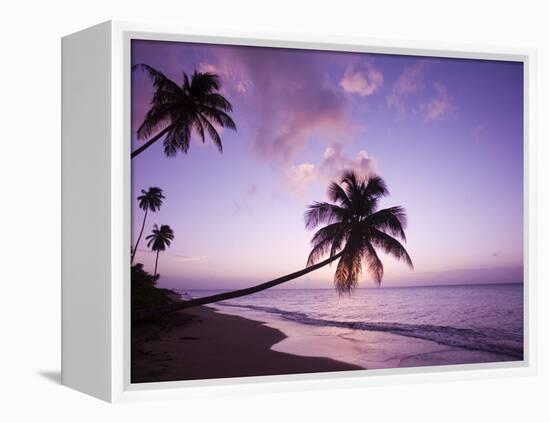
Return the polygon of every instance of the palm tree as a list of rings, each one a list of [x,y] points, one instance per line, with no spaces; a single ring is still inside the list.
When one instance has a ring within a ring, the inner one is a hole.
[[[232,105],[224,96],[219,93],[220,83],[218,75],[212,73],[194,72],[191,78],[183,71],[183,82],[181,86],[168,78],[161,72],[146,64],[139,64],[132,68],[144,70],[151,78],[155,89],[150,108],[137,132],[138,139],[145,139],[157,133],[144,144],[131,153],[132,159],[144,151],[164,136],[164,151],[167,156],[174,156],[179,151],[186,154],[189,148],[191,136],[193,129],[199,135],[204,144],[206,132],[220,152],[222,152],[222,142],[216,126],[236,130],[236,126],[229,114],[232,110]]]
[[[162,201],[165,197],[162,193],[163,190],[157,187],[151,187],[146,191],[141,189],[141,195],[137,197],[139,204],[139,208],[145,211],[141,229],[135,246],[132,252],[131,263],[133,263],[134,258],[138,248],[139,243],[143,233],[147,216],[149,210],[155,212],[159,210],[161,205],[162,205]]]
[[[406,212],[401,206],[378,209],[379,199],[389,193],[382,178],[375,176],[361,178],[352,172],[346,172],[340,184],[334,182],[329,185],[328,195],[332,203],[324,202],[317,202],[309,206],[305,214],[305,224],[307,229],[313,229],[322,224],[327,224],[317,231],[312,238],[312,249],[309,255],[306,268],[268,282],[248,288],[190,300],[180,303],[160,307],[156,310],[144,311],[132,318],[137,320],[158,313],[193,307],[252,294],[281,284],[305,275],[339,259],[334,278],[335,289],[340,293],[350,293],[357,287],[363,264],[378,286],[381,282],[383,275],[383,265],[378,255],[378,250],[402,260],[413,269],[413,264],[406,250],[399,240],[405,241]],[[327,254],[329,258],[317,261]]]
[[[174,234],[170,226],[166,225],[161,225],[160,229],[155,223],[152,233],[145,238],[149,241],[148,242],[147,246],[151,248],[154,251],[156,251],[155,269],[153,275],[155,281],[158,277],[157,272],[158,260],[160,251],[164,251],[170,246],[171,242],[174,238]]]

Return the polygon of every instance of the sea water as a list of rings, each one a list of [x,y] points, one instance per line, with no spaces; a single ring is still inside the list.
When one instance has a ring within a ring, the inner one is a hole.
[[[351,360],[345,355],[336,357],[368,367],[364,358],[369,352],[356,346],[366,339],[360,332],[398,335],[410,339],[409,344],[421,340],[447,348],[455,353],[444,358],[426,355],[427,365],[432,360],[436,364],[484,361],[523,360],[523,337],[524,315],[523,284],[495,284],[488,285],[432,286],[416,287],[359,289],[348,295],[339,295],[332,289],[272,289],[244,297],[218,303],[214,305],[219,311],[266,322],[291,322],[303,328],[301,334],[313,333],[337,335],[355,342]],[[386,349],[409,349],[406,342],[398,348],[385,338],[378,338],[377,346],[388,342]],[[195,298],[211,295],[214,291],[195,290],[187,292]],[[274,325],[285,332],[285,326]],[[460,354],[456,352],[468,352],[472,354]],[[407,362],[401,359],[402,365]]]

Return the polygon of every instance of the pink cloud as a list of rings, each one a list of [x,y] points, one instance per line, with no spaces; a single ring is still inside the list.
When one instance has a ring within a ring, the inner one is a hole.
[[[323,59],[299,50],[239,48],[225,51],[224,55],[230,55],[233,62],[240,65],[239,71],[250,84],[240,89],[247,91],[250,107],[247,112],[255,124],[253,131],[253,147],[260,156],[278,161],[290,161],[301,148],[314,137],[327,143],[349,137],[351,129],[346,113],[347,103],[345,96],[328,81],[318,60]]]
[[[202,62],[199,65],[199,71],[204,73],[208,72],[209,73],[219,73],[219,69],[214,65],[210,63],[206,63]]]
[[[420,59],[412,65],[406,67],[394,83],[393,82],[391,93],[386,98],[387,105],[391,109],[395,109],[400,116],[405,112],[405,98],[416,93],[424,87],[424,73],[431,64],[432,62],[424,59]]]
[[[200,256],[180,255],[174,255],[174,261],[182,263],[193,262],[209,260],[207,256]]]
[[[342,144],[334,144],[334,145],[327,147],[323,155],[323,159],[319,166],[319,171],[324,177],[332,180],[339,179],[344,172],[350,170],[354,171],[361,176],[369,176],[374,170],[374,161],[364,149],[358,152],[355,158],[349,158],[345,153]]]
[[[316,181],[326,184],[327,181],[339,180],[344,172],[350,170],[354,171],[361,176],[368,176],[375,172],[375,163],[365,150],[359,151],[355,157],[351,158],[346,155],[342,144],[333,144],[325,149],[321,162],[317,165],[310,163],[303,163],[290,168],[287,175],[289,186],[293,191],[301,192],[306,189],[309,184]]]
[[[228,90],[243,94],[249,91],[252,86],[252,82],[243,78],[240,74],[238,65],[234,65],[228,60],[223,59],[220,61],[215,63],[205,62],[200,62],[198,69],[201,72],[205,72],[214,73],[220,76],[224,80],[225,84],[222,84],[222,92]]]
[[[311,163],[303,163],[295,166],[291,166],[287,173],[287,176],[289,187],[292,191],[300,193],[313,181],[318,177],[317,172],[316,166]]]
[[[449,98],[446,87],[440,83],[434,83],[435,92],[435,96],[425,105],[421,108],[423,112],[426,121],[434,121],[442,118],[444,114],[448,111],[450,104]]]
[[[364,70],[356,70],[350,66],[347,68],[339,85],[343,88],[343,90],[349,93],[354,93],[364,97],[372,95],[383,86],[384,78],[382,73],[371,64],[367,63]]]
[[[389,108],[396,111],[398,117],[403,117],[410,109],[414,114],[422,116],[425,122],[435,121],[441,119],[447,114],[451,107],[451,102],[446,87],[440,83],[433,83],[433,95],[430,91],[431,86],[427,86],[425,79],[425,75],[430,66],[436,62],[428,59],[420,59],[410,66],[406,67],[394,83],[393,82],[391,93],[386,97],[386,101]],[[407,98],[415,96],[418,102],[418,97],[421,93],[425,97],[431,95],[427,101],[410,105],[411,101]]]

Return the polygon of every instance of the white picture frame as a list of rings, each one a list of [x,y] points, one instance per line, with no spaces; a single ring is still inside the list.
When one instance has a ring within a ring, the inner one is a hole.
[[[424,382],[533,375],[536,371],[536,256],[534,252],[536,241],[536,138],[535,134],[536,52],[530,49],[411,41],[325,37],[301,34],[213,32],[176,25],[161,25],[118,22],[107,22],[62,38],[62,47],[62,145],[62,384],[110,402],[175,398],[233,393],[249,393]],[[130,259],[127,246],[130,242],[130,43],[133,38],[157,40],[378,53],[461,58],[522,61],[524,65],[524,252],[525,345],[523,362],[471,364],[403,369],[373,370],[319,374],[255,377],[213,380],[150,383],[134,385],[130,383],[130,336],[129,279]]]

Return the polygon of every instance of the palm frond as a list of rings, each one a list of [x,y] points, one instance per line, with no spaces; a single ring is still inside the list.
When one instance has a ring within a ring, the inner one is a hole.
[[[162,105],[154,106],[147,112],[141,125],[138,127],[137,134],[138,139],[144,139],[150,137],[153,133],[158,131],[170,124],[172,121],[172,116],[173,106],[170,104],[164,104]]]
[[[400,206],[396,206],[380,210],[368,216],[365,221],[368,226],[372,226],[380,231],[387,232],[392,236],[396,236],[406,242],[406,236],[404,230],[407,224],[407,216],[404,208]]]
[[[174,82],[167,77],[161,72],[149,65],[141,63],[143,64],[136,64],[132,66],[132,70],[136,70],[138,69],[146,72],[153,82],[153,84],[156,89],[161,88],[169,88],[176,92],[182,89]]]
[[[210,93],[220,89],[220,83],[218,74],[207,72],[201,72],[195,71],[192,76],[191,81],[189,85],[189,90],[192,94],[196,95],[200,95],[206,93]]]
[[[350,246],[348,241],[343,251],[342,257],[339,259],[334,278],[335,288],[339,294],[350,293],[357,287],[362,268],[361,263],[361,256],[360,251],[354,246]]]
[[[205,116],[215,121],[219,126],[231,129],[237,131],[236,125],[232,118],[225,112],[221,110],[214,108],[210,107],[206,107],[202,106],[204,107],[199,107],[201,113]]]
[[[313,229],[322,223],[330,224],[337,221],[342,221],[346,219],[347,215],[346,209],[330,203],[322,202],[315,202],[314,204],[310,205],[304,215],[305,225],[307,229]]]
[[[220,136],[216,129],[206,118],[201,115],[199,115],[199,117],[201,121],[206,128],[208,132],[211,139],[220,152],[224,151],[223,150],[223,147]]]
[[[193,119],[195,129],[201,139],[202,143],[205,143],[205,133],[203,124],[200,118],[195,118],[197,119]]]
[[[328,189],[328,196],[331,201],[339,203],[342,207],[346,207],[351,208],[351,201],[344,189],[341,186],[341,185],[335,182],[330,182]]]
[[[365,188],[364,194],[370,198],[376,198],[388,195],[388,190],[384,180],[380,177],[376,175],[371,175],[367,180]]]
[[[412,269],[414,268],[413,263],[408,253],[404,247],[399,241],[387,234],[383,232],[376,229],[371,228],[370,233],[370,240],[373,245],[380,249],[386,254],[391,255],[398,260],[403,261]]]
[[[227,112],[232,112],[233,108],[231,103],[222,95],[216,92],[205,95],[202,102],[206,106],[213,109],[218,109]]]
[[[378,285],[380,285],[383,277],[384,271],[383,263],[382,263],[377,254],[376,251],[371,243],[367,241],[364,243],[362,252],[363,260],[365,261],[367,270],[373,278],[374,282]]]
[[[346,236],[346,225],[343,223],[334,223],[318,230],[313,237],[311,243],[312,249],[308,257],[307,266],[310,266],[314,264],[321,258],[329,252],[331,257],[338,253]]]

